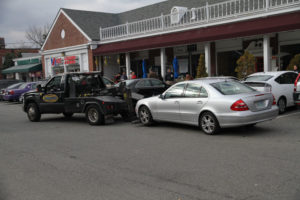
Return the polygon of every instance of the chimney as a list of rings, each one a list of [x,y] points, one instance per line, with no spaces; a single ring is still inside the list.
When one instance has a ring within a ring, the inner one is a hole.
[[[0,49],[5,49],[5,39],[1,37],[0,38]]]

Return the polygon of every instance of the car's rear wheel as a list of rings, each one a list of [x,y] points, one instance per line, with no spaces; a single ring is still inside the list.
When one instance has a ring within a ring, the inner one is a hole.
[[[280,114],[284,113],[286,110],[286,100],[282,97],[278,100],[279,114]]]
[[[27,115],[30,121],[35,122],[36,122],[40,121],[41,115],[39,110],[36,104],[34,103],[30,103],[27,108]]]
[[[92,125],[103,125],[105,122],[104,116],[101,112],[98,106],[94,105],[89,106],[86,110],[86,118],[89,124]]]
[[[72,117],[74,113],[64,112],[63,113],[64,117],[68,119]]]
[[[153,123],[153,119],[150,111],[146,106],[142,106],[139,110],[139,118],[142,124],[146,126],[152,125]]]
[[[200,123],[199,123],[202,130],[205,134],[212,135],[216,134],[220,129],[220,127],[217,118],[210,112],[206,112],[202,114],[200,118]]]

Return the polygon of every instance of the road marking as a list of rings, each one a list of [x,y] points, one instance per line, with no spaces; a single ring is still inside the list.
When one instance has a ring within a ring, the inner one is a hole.
[[[291,116],[295,115],[300,114],[300,110],[299,112],[295,112],[295,113],[288,114],[281,116],[277,117],[277,119],[278,119]]]

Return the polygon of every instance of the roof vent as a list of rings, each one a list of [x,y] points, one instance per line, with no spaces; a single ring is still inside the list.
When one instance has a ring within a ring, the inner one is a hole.
[[[188,9],[185,7],[180,7],[176,6],[172,8],[171,11],[171,24],[178,24],[184,16]]]

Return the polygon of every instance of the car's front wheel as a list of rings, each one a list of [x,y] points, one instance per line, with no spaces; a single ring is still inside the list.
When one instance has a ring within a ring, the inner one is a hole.
[[[98,106],[94,105],[89,106],[86,110],[86,118],[89,124],[92,125],[103,125],[105,122],[104,116],[101,112]]]
[[[217,118],[210,112],[206,112],[202,114],[200,118],[200,123],[199,123],[202,130],[205,134],[212,135],[216,134],[220,129],[220,127]]]
[[[36,104],[34,103],[30,103],[27,108],[27,115],[30,121],[35,122],[36,122],[40,121],[41,115],[39,110]]]
[[[150,111],[146,106],[142,106],[139,110],[139,118],[142,124],[146,126],[152,125],[153,123],[153,119]]]

